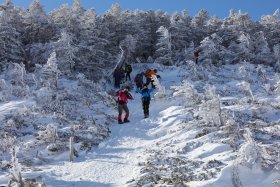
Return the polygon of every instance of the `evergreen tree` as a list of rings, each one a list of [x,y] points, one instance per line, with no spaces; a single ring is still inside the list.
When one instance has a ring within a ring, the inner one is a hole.
[[[27,10],[24,15],[24,22],[26,26],[25,30],[24,39],[24,44],[40,43],[44,43],[49,42],[52,37],[53,37],[54,31],[53,25],[50,23],[47,15],[43,9],[43,7],[40,3],[39,0],[33,0],[31,4]]]
[[[156,60],[154,61],[157,63],[165,65],[172,65],[172,61],[171,56],[172,58],[171,43],[171,37],[169,32],[168,29],[162,26],[162,27],[159,28],[157,32],[160,33],[160,37],[156,46],[157,46],[157,49],[155,53]]]
[[[75,65],[75,53],[77,50],[75,46],[73,44],[73,40],[72,36],[67,33],[65,31],[61,33],[61,37],[58,41],[54,43],[55,55],[56,60],[57,58],[57,63],[56,61],[57,66],[60,71],[61,72],[68,75],[72,72]],[[50,56],[53,57],[53,55]]]
[[[0,54],[0,60],[1,64],[0,65],[1,71],[5,70],[9,63],[19,63],[24,62],[23,54],[24,56],[23,46],[19,39],[19,34],[16,30],[16,29],[12,27],[12,25],[8,23],[9,17],[7,17],[7,15],[5,11],[1,11],[3,12],[0,12],[0,49],[1,47]]]

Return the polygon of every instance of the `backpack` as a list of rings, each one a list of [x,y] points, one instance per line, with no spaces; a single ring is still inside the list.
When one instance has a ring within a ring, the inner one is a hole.
[[[148,76],[150,71],[151,71],[151,69],[147,69],[145,73],[146,78]]]
[[[130,64],[125,67],[125,71],[128,73],[131,73],[132,72],[132,68]]]
[[[137,74],[135,77],[134,82],[141,83],[143,82],[142,74]]]

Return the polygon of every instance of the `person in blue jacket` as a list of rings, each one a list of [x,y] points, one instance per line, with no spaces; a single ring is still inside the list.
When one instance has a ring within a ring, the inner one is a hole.
[[[142,95],[141,101],[142,99],[142,103],[144,114],[144,118],[148,118],[149,116],[149,108],[151,97],[150,95],[153,90],[154,89],[149,89],[147,85],[148,84],[144,84],[142,90],[138,91],[136,91]]]

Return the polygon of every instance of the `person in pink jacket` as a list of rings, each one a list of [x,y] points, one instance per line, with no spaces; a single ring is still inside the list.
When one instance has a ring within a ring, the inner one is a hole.
[[[117,92],[115,96],[119,97],[118,98],[117,103],[118,101],[118,123],[121,124],[129,122],[128,118],[129,116],[129,110],[127,105],[128,101],[128,99],[133,99],[132,95],[129,92],[129,86],[126,87]],[[123,121],[122,120],[122,114],[123,110],[124,110],[126,114]]]

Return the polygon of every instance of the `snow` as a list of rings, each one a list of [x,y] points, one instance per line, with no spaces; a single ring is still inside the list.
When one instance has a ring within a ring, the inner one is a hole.
[[[218,138],[219,131],[210,131],[200,136],[196,136],[202,132],[205,127],[202,122],[195,124],[191,122],[195,120],[193,113],[193,107],[190,106],[186,107],[187,102],[185,97],[174,94],[173,86],[181,86],[181,81],[187,77],[180,67],[164,68],[155,65],[162,77],[161,83],[166,89],[166,95],[160,98],[154,97],[151,102],[150,109],[150,117],[144,120],[143,116],[140,95],[136,94],[134,100],[130,101],[128,105],[130,110],[130,123],[119,125],[116,121],[110,124],[111,134],[107,139],[89,151],[80,152],[78,157],[74,159],[74,162],[70,162],[66,159],[68,153],[65,152],[58,155],[49,155],[52,159],[51,163],[47,163],[36,166],[36,171],[32,170],[25,170],[22,177],[29,178],[40,178],[44,180],[48,187],[66,187],[70,186],[81,187],[89,186],[104,187],[110,187],[137,186],[136,182],[142,177],[150,175],[144,172],[143,166],[149,164],[160,165],[166,169],[166,173],[162,173],[167,177],[172,170],[172,166],[167,164],[170,158],[175,158],[184,163],[183,166],[191,170],[192,173],[199,174],[207,170],[213,172],[213,178],[189,181],[188,185],[194,187],[205,186],[210,187],[214,187],[232,186],[232,180],[236,180],[232,176],[233,170],[237,170],[239,178],[243,186],[250,187],[273,187],[272,182],[279,179],[279,171],[264,171],[259,168],[257,164],[250,167],[240,165],[235,168],[235,160],[238,156],[237,152],[234,152],[230,145],[223,142],[228,137]],[[6,103],[0,104],[0,114],[1,118],[7,114],[34,105],[34,100],[13,101]],[[239,100],[238,96],[229,95],[221,98],[222,103],[227,102],[230,106],[223,107],[236,111],[247,113],[251,113],[253,106],[249,103],[243,105],[237,104]],[[116,116],[118,111],[107,108],[100,104],[94,105],[98,108],[109,115]],[[75,89],[78,83],[65,80],[61,80],[64,87]],[[279,115],[278,117],[272,109],[264,115],[271,120],[279,120]],[[7,173],[2,172],[0,175],[0,183],[7,184],[8,180]],[[231,76],[225,72],[232,72],[232,67],[227,67],[219,75],[226,75],[225,79],[231,79]],[[274,98],[270,96],[265,97],[264,94],[255,96],[261,100],[272,99],[279,100],[279,97]],[[236,80],[232,80],[227,85],[232,87],[233,93],[236,88]],[[217,89],[222,89],[222,85],[217,84]],[[85,114],[89,111],[78,111]],[[271,136],[264,136],[266,140]],[[157,161],[151,160],[158,157]],[[41,154],[47,154],[43,150]],[[198,178],[204,175],[197,175]],[[32,141],[29,136],[28,141]],[[222,80],[213,80],[218,82]]]

